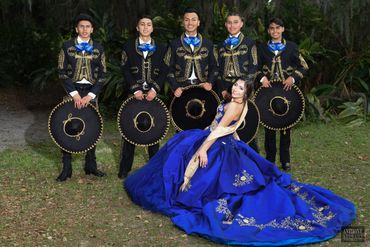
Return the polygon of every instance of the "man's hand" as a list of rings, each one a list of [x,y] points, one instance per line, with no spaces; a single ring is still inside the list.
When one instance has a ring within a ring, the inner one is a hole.
[[[294,85],[294,81],[293,77],[289,76],[283,83],[284,87],[284,90],[289,91],[287,90],[291,90],[293,83]]]
[[[271,87],[271,83],[270,82],[267,78],[268,77],[263,77],[262,82],[262,87],[268,88],[266,87]]]
[[[84,96],[81,100],[81,107],[87,107],[87,106],[92,99],[93,98],[89,95]]]
[[[156,96],[157,95],[156,91],[151,89],[151,90],[148,91],[146,98],[148,101],[152,101]]]
[[[202,83],[198,84],[203,87],[205,90],[210,91],[212,88],[212,84],[207,82]]]
[[[227,90],[223,90],[225,91],[222,91],[222,94],[221,92],[223,99],[227,100],[231,99],[231,95]]]
[[[142,91],[140,90],[139,90],[134,93],[134,97],[138,100],[143,100],[144,99],[144,95]]]
[[[81,100],[82,100],[79,94],[77,94],[73,96],[74,104],[75,108],[81,109],[82,105]]]
[[[181,96],[183,91],[181,87],[177,88],[174,92],[175,97],[180,97]]]

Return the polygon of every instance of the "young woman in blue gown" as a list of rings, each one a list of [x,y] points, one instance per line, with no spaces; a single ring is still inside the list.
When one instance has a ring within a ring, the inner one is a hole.
[[[232,88],[232,102],[219,105],[216,116],[211,126],[204,130],[197,129],[180,132],[170,139],[148,163],[125,180],[124,187],[133,201],[144,208],[170,216],[174,224],[189,234],[196,234],[218,243],[233,245],[269,246],[297,245],[324,241],[333,237],[355,219],[355,206],[350,202],[321,187],[300,183],[291,179],[291,175],[281,172],[275,165],[264,158],[243,142],[238,139],[235,131],[242,122],[248,109],[246,102],[248,89],[244,81],[238,80]]]

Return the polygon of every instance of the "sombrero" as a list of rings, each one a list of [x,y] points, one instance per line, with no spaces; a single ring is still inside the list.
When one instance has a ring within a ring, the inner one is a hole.
[[[150,146],[156,144],[165,137],[169,129],[170,121],[170,116],[168,110],[163,102],[157,97],[151,101],[143,100],[136,100],[135,97],[131,97],[122,103],[117,116],[118,127],[121,134],[124,139],[134,145],[139,146]]]
[[[248,111],[245,117],[244,121],[240,126],[237,131],[237,133],[240,139],[246,143],[248,143],[254,139],[257,134],[260,120],[260,115],[257,107],[253,101],[249,100],[247,101],[248,105]]]
[[[75,108],[73,99],[68,99],[58,104],[51,112],[49,116],[48,123],[49,134],[54,142],[63,150],[70,153],[83,153],[95,147],[103,132],[103,120],[97,108],[91,104],[86,107],[79,109]]]
[[[302,117],[304,113],[305,103],[304,97],[297,85],[293,84],[291,90],[283,90],[284,84],[277,82],[274,83],[271,83],[271,87],[266,88],[262,87],[259,88],[254,95],[253,99],[259,110],[261,119],[261,124],[265,127],[269,129],[276,130],[283,130],[288,129],[292,127],[299,122]]]
[[[184,88],[181,97],[174,97],[170,105],[171,120],[175,128],[179,131],[191,129],[203,129],[211,124],[216,114],[217,110],[220,100],[216,93],[212,90],[208,91],[198,85],[192,85]]]

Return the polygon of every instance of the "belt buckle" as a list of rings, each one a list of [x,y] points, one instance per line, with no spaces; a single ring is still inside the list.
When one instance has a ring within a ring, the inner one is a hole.
[[[145,81],[142,85],[143,90],[145,91],[149,89],[149,86],[147,82]]]
[[[192,85],[196,84],[197,80],[198,79],[189,79],[191,85]]]

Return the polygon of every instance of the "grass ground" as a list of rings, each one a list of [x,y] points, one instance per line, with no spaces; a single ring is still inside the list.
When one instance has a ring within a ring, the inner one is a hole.
[[[172,224],[169,218],[143,210],[131,202],[122,188],[122,183],[117,177],[120,137],[114,122],[108,120],[105,124],[105,133],[97,148],[99,166],[109,175],[102,179],[84,175],[82,168],[82,155],[74,155],[72,179],[64,183],[56,183],[55,179],[61,169],[61,157],[60,152],[51,140],[20,147],[13,147],[0,153],[0,246],[211,246],[215,244],[196,236],[189,236]],[[358,208],[355,226],[364,226],[369,232],[370,208],[370,122],[365,126],[353,129],[344,127],[337,123],[324,124],[304,123],[294,129],[292,136],[292,162],[294,166],[291,173],[296,180],[325,187],[354,202]],[[311,246],[365,246],[365,243],[342,243],[339,236],[325,243],[317,244]],[[144,148],[136,148],[135,170],[146,162],[147,154]],[[260,131],[259,142],[262,147],[262,131]]]

